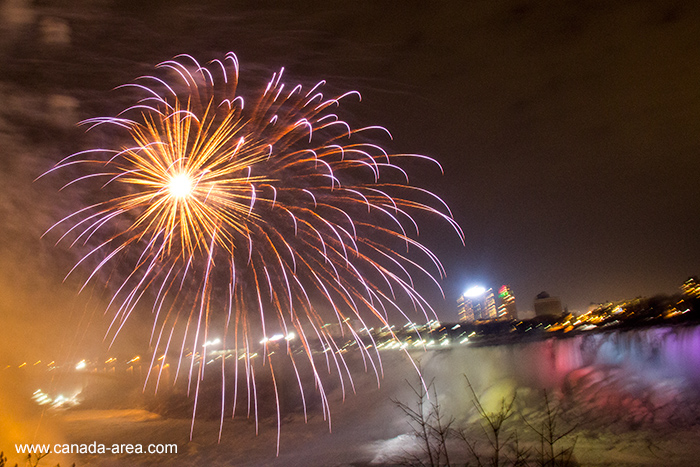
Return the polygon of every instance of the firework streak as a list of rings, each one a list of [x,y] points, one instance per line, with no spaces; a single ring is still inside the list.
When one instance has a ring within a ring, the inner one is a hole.
[[[239,63],[233,52],[202,67],[188,54],[157,64],[158,75],[141,77],[124,86],[142,97],[115,117],[90,118],[81,124],[107,129],[114,147],[85,150],[66,157],[44,175],[60,169],[73,175],[64,188],[80,183],[93,188],[97,200],[57,222],[49,231],[62,226],[60,240],[85,251],[69,275],[81,265],[91,271],[84,285],[103,276],[112,289],[108,312],[112,318],[107,337],[112,343],[133,311],[143,306],[152,307],[154,318],[151,347],[155,349],[146,381],[156,379],[156,389],[167,360],[177,367],[175,376],[187,377],[196,410],[207,359],[208,339],[221,336],[221,427],[227,402],[235,410],[240,401],[239,376],[247,393],[248,415],[257,413],[254,355],[270,375],[277,403],[278,427],[280,418],[279,396],[271,348],[286,354],[296,376],[306,414],[306,398],[298,366],[301,358],[311,369],[324,414],[330,425],[330,413],[321,375],[336,370],[344,392],[355,387],[337,340],[338,331],[355,342],[367,369],[371,367],[379,380],[382,371],[379,354],[368,332],[361,339],[358,329],[367,328],[369,320],[389,329],[389,317],[410,308],[427,318],[436,314],[415,289],[412,274],[424,275],[436,283],[445,272],[435,255],[415,239],[419,232],[415,217],[419,213],[440,217],[463,238],[446,204],[429,191],[410,185],[400,160],[417,159],[440,166],[428,157],[412,154],[389,154],[369,138],[389,135],[386,129],[375,126],[353,129],[333,112],[343,98],[360,98],[356,90],[330,99],[322,94],[323,81],[308,89],[282,83],[283,69],[274,74],[258,97],[248,100],[237,94]],[[235,378],[228,393],[225,366],[227,351]],[[334,322],[334,333],[325,323]]]

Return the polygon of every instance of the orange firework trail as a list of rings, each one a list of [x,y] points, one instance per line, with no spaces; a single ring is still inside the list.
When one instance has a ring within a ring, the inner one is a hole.
[[[254,356],[262,359],[273,384],[280,419],[279,397],[271,347],[285,349],[295,373],[306,412],[306,400],[297,360],[307,361],[330,424],[330,414],[320,367],[336,368],[344,391],[346,380],[355,389],[341,350],[325,325],[330,314],[340,331],[354,339],[365,362],[380,378],[381,364],[377,350],[369,350],[351,324],[372,319],[387,327],[390,313],[404,314],[404,302],[427,317],[435,313],[414,287],[413,274],[418,273],[435,281],[445,273],[436,256],[417,240],[416,213],[440,217],[463,238],[445,203],[425,189],[412,186],[398,161],[409,158],[438,163],[423,155],[389,154],[379,146],[358,138],[358,133],[388,133],[382,126],[353,129],[333,112],[343,98],[360,97],[355,91],[327,99],[322,93],[323,81],[308,89],[282,83],[283,70],[274,74],[258,98],[249,101],[237,94],[239,63],[233,52],[202,66],[188,54],[157,64],[158,76],[142,76],[126,86],[143,97],[117,116],[85,120],[90,129],[106,125],[121,134],[117,147],[86,150],[66,157],[46,173],[68,168],[81,174],[65,185],[99,182],[98,200],[61,220],[48,230],[61,226],[65,230],[59,240],[85,246],[86,252],[75,266],[91,264],[85,285],[110,267],[123,272],[116,281],[108,309],[113,316],[107,337],[113,342],[129,316],[140,305],[152,306],[154,321],[151,337],[154,354],[147,380],[156,378],[156,389],[167,360],[177,367],[175,378],[186,374],[195,399],[195,413],[206,364],[206,347],[213,335],[223,335],[221,409],[221,427],[228,396],[234,412],[240,401],[238,378],[245,379],[249,415],[257,410]],[[225,353],[235,357],[233,394],[226,394]],[[163,355],[158,371],[154,371],[156,354]]]

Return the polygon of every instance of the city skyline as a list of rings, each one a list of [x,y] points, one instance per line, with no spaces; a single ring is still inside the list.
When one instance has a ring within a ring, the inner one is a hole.
[[[515,296],[509,286],[504,284],[498,290],[497,301],[494,295],[493,290],[490,286],[488,289],[480,285],[474,285],[467,289],[457,300],[457,308],[458,320],[461,322],[467,322],[507,320],[515,320],[519,318]]]
[[[505,284],[499,287],[497,295],[493,295],[493,288],[481,284],[471,284],[456,300],[457,320],[462,321],[462,311],[466,297],[472,295],[483,299],[490,294],[495,302],[495,298],[497,296],[496,314],[499,319],[508,313],[506,309],[506,304],[510,303],[517,311],[514,319],[531,319],[543,314],[550,314],[549,312],[537,313],[537,302],[556,302],[555,308],[561,313],[570,313],[574,315],[581,315],[598,308],[608,306],[613,303],[620,303],[632,300],[681,295],[700,296],[700,282],[697,276],[689,276],[685,280],[677,282],[675,290],[653,292],[648,295],[642,295],[619,297],[614,300],[603,300],[598,302],[590,301],[585,308],[579,309],[570,308],[559,296],[552,296],[546,291],[542,291],[530,299],[520,298],[515,306],[515,295],[510,286]],[[542,306],[547,309],[547,304]]]

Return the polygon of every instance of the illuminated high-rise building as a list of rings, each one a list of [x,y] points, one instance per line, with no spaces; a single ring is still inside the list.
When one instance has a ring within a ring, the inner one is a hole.
[[[498,297],[499,295],[498,319],[505,320],[517,320],[517,311],[515,299],[513,293],[508,285],[502,285],[499,291]]]
[[[497,318],[497,311],[494,296],[492,289],[485,289],[484,287],[476,286],[466,291],[457,301],[458,308],[459,320],[467,322],[493,320]]]
[[[495,299],[494,296],[493,291],[490,287],[486,293],[484,299],[484,306],[481,319],[484,320],[494,320],[498,317]]]
[[[459,321],[467,322],[472,322],[475,320],[474,311],[472,305],[471,299],[467,298],[463,295],[457,299]]]

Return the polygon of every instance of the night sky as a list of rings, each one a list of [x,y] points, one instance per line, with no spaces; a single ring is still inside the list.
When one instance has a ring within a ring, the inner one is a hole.
[[[346,119],[388,127],[395,139],[383,144],[391,151],[427,154],[443,163],[445,176],[432,169],[419,172],[412,181],[441,195],[466,233],[466,248],[446,224],[427,222],[420,238],[440,256],[449,275],[444,283],[446,301],[437,300],[435,291],[426,291],[442,319],[455,320],[457,295],[476,282],[490,287],[511,284],[520,310],[531,310],[534,296],[545,289],[573,310],[585,310],[589,303],[674,292],[688,276],[700,274],[700,189],[697,179],[700,162],[700,3],[671,1],[373,1],[369,2],[311,1],[282,6],[269,2],[188,1],[126,2],[35,1],[7,0],[0,4],[0,196],[3,315],[31,307],[47,310],[47,297],[68,297],[70,291],[53,289],[53,278],[36,285],[36,275],[61,277],[65,274],[64,253],[38,238],[57,216],[61,199],[54,186],[31,181],[63,156],[84,147],[83,132],[72,126],[84,118],[113,114],[123,108],[113,88],[151,70],[154,64],[185,52],[206,61],[233,50],[239,57],[243,75],[265,79],[284,65],[288,81],[315,82],[324,78],[331,89],[361,91],[364,101],[343,107]]]

